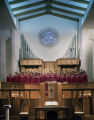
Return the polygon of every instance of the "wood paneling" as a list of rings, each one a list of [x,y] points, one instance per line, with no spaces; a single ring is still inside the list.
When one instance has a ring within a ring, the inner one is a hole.
[[[20,65],[27,65],[28,63],[28,61],[23,59],[21,60],[20,61]]]
[[[42,60],[40,59],[21,59],[20,62],[21,67],[23,65],[31,66],[32,65],[42,65]]]
[[[34,60],[28,60],[28,65],[33,65],[34,64]]]
[[[21,67],[21,72],[26,72],[26,71],[25,67]]]
[[[64,59],[57,59],[57,62],[58,66],[63,65],[79,65],[79,59],[74,59],[70,58],[66,59],[68,58]]]
[[[90,88],[94,88],[94,83],[75,84],[65,84],[53,82],[48,82],[48,88],[49,86],[49,85],[53,85],[53,89],[54,93],[53,92],[54,97],[53,98],[49,98],[49,92],[47,97],[46,95],[45,92],[45,83],[37,84],[31,84],[33,85],[27,84],[21,84],[7,83],[3,82],[1,83],[1,88],[4,89],[9,89],[14,88],[18,89],[22,88],[27,89],[40,89],[40,91],[36,92],[38,91],[31,92],[31,96],[29,93],[29,90],[27,93],[27,91],[23,93],[23,97],[20,96],[12,97],[11,100],[8,98],[6,93],[2,92],[2,98],[0,98],[0,115],[2,111],[3,114],[4,112],[3,105],[6,104],[11,104],[12,106],[12,108],[10,110],[10,114],[11,116],[15,116],[17,117],[21,111],[24,112],[29,112],[30,116],[30,118],[34,119],[34,108],[39,106],[44,107],[45,105],[45,101],[58,101],[59,107],[64,105],[69,107],[70,113],[72,113],[74,107],[75,112],[76,111],[84,111],[86,115],[91,113],[94,114],[94,97],[91,97],[91,91],[84,91],[83,98],[80,91],[76,92],[78,91],[73,92],[73,99],[72,96],[72,92],[70,91],[66,91],[62,92],[62,89],[75,89],[79,88],[81,89]],[[42,111],[40,114],[42,119],[44,117],[44,113]],[[17,91],[16,94],[19,94]],[[23,92],[19,93],[22,94],[22,93]],[[63,95],[64,93],[64,97]],[[70,115],[71,117],[71,114]]]
[[[69,59],[65,58],[67,59],[59,59],[56,61],[50,61],[44,62],[43,60],[39,59],[32,59],[24,60],[20,60],[20,68],[21,72],[41,72],[46,73],[53,72],[53,73],[57,70],[59,74],[62,70],[64,73],[75,71],[76,73],[79,69],[79,65],[78,67],[79,63],[79,60],[77,59],[73,59],[69,58],[71,59],[67,58]]]

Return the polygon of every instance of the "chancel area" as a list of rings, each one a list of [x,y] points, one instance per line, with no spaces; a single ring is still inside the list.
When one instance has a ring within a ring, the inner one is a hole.
[[[94,0],[0,0],[0,120],[94,120]]]

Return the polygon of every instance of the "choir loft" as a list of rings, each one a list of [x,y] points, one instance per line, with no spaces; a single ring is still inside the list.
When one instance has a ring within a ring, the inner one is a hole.
[[[0,120],[94,120],[94,11],[94,0],[0,0]]]

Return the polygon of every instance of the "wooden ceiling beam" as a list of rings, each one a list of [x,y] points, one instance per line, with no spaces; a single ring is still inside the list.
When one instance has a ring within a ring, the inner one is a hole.
[[[21,18],[19,18],[19,21],[22,21],[34,18],[41,16],[46,15],[46,12],[42,12],[44,13],[41,13],[29,16]]]
[[[14,8],[12,8],[12,11],[17,11],[29,8],[38,6],[39,5],[45,4],[45,1],[39,1],[41,2],[37,2],[30,4],[26,5]]]
[[[72,11],[67,10],[55,7],[51,7],[50,10],[53,10],[65,13],[74,15],[82,17],[85,15],[83,14]],[[25,15],[32,13],[38,12],[43,10],[47,10],[47,7],[41,7],[43,8],[39,8],[30,10],[23,12],[15,14],[13,15],[16,17],[22,16]]]
[[[77,18],[75,18],[63,15],[52,12],[47,12],[49,13],[45,12],[42,12],[44,13],[41,13],[33,15],[27,16],[28,17],[19,18],[19,21],[22,21],[34,18],[48,14],[51,15],[63,18],[68,19],[74,21],[79,22],[79,19]]]
[[[83,0],[70,0],[72,1],[84,4],[89,4],[89,1]]]
[[[13,1],[9,1],[9,4],[12,5],[24,2],[27,2],[29,0],[15,0]]]
[[[58,5],[71,8],[79,10],[86,11],[86,8],[74,5],[61,2],[54,0],[52,3],[56,5]]]
[[[42,7],[40,8],[34,9],[23,12],[15,14],[13,15],[16,17],[22,16],[25,15],[32,13],[39,12],[39,11],[46,10],[46,7]]]
[[[67,19],[74,21],[79,22],[79,19],[77,18],[75,18],[63,15],[52,12],[50,13],[48,14],[50,14],[54,16],[55,16]]]
[[[51,7],[51,9],[57,11],[65,13],[74,15],[82,17],[85,15],[74,11],[67,10],[55,7]]]

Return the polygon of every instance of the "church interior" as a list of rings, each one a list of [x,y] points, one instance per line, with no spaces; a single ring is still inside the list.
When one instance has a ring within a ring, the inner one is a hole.
[[[0,0],[0,120],[94,120],[94,0]]]

